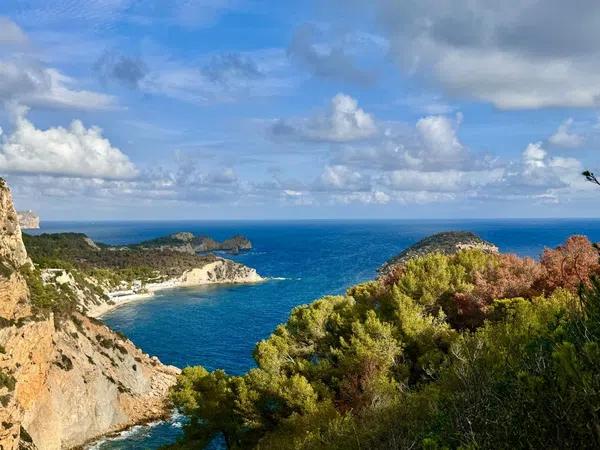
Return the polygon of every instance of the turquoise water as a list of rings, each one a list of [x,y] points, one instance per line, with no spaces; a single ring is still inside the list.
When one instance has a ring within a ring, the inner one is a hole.
[[[40,232],[72,231],[84,232],[97,241],[115,244],[135,242],[179,231],[190,231],[222,239],[241,232],[254,242],[254,251],[231,257],[256,269],[271,280],[256,285],[205,287],[164,291],[150,299],[128,304],[107,314],[103,319],[108,325],[124,333],[146,352],[157,356],[165,363],[180,366],[201,364],[210,369],[222,368],[231,373],[241,374],[253,366],[252,351],[256,342],[267,337],[277,324],[285,321],[292,307],[309,302],[323,295],[343,293],[347,287],[374,277],[377,268],[389,258],[423,237],[439,231],[454,230],[470,230],[498,245],[502,251],[537,257],[545,246],[555,246],[572,234],[584,234],[594,241],[600,241],[600,220],[485,220],[479,221],[362,221],[348,222],[326,221],[286,222],[150,222],[46,223]],[[152,449],[173,441],[180,434],[180,421],[175,419],[152,427],[139,427],[113,440],[97,445],[103,449]]]

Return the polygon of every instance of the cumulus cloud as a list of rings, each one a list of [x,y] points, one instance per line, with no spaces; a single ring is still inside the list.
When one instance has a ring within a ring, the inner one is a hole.
[[[492,0],[474,2],[467,0],[448,2],[440,0],[408,1],[375,0],[364,5],[375,10],[382,28],[391,41],[392,53],[404,71],[438,81],[449,93],[490,102],[499,108],[510,109],[557,107],[594,107],[600,103],[600,51],[596,44],[600,36],[600,3],[592,1],[579,2],[575,8],[571,3],[558,0],[543,1],[539,0],[499,2]]]
[[[279,120],[271,127],[271,131],[274,136],[287,137],[311,141],[336,142],[349,142],[368,138],[377,134],[377,127],[373,117],[358,106],[358,101],[347,95],[339,93],[331,100],[330,109],[327,114],[320,114],[308,119],[295,120]]]
[[[55,68],[49,67],[27,52],[20,49],[11,49],[0,56],[0,99],[6,102],[16,102],[34,106],[57,108],[71,108],[85,110],[100,110],[111,109],[116,106],[116,99],[109,95],[78,88],[75,80]],[[23,43],[27,41],[27,37],[21,29],[7,19],[0,18],[0,46],[3,42],[18,43]]]
[[[136,176],[138,172],[134,165],[125,154],[111,144],[102,134],[102,130],[96,127],[87,128],[78,120],[73,121],[69,128],[57,127],[41,130],[27,119],[27,108],[19,107],[15,112],[15,126],[12,134],[0,136],[0,170],[8,172],[43,174],[61,176],[115,179],[128,179]]]
[[[570,131],[573,124],[573,119],[569,118],[559,125],[557,131],[547,140],[552,144],[558,147],[573,148],[579,147],[583,142],[583,137],[577,133]]]
[[[456,161],[462,159],[465,150],[458,138],[456,132],[457,128],[462,120],[462,116],[458,115],[455,122],[445,116],[437,115],[439,116],[430,116],[420,119],[416,125],[416,129],[420,136],[427,154],[427,158],[441,164],[451,161]]]

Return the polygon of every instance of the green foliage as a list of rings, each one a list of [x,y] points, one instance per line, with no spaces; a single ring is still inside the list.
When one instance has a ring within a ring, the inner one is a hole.
[[[39,269],[31,267],[30,265],[25,265],[20,270],[21,275],[23,276],[29,289],[31,303],[36,313],[46,314],[52,312],[59,316],[65,316],[71,313],[75,310],[77,303],[77,299],[75,293],[66,285],[48,283],[44,283]]]
[[[492,300],[486,308],[485,321],[473,330],[455,327],[443,311],[456,295],[465,295],[492,282],[498,271],[493,269],[514,260],[467,249],[454,256],[432,254],[409,261],[392,285],[370,282],[351,288],[345,296],[326,297],[293,310],[286,324],[280,325],[269,338],[258,343],[254,355],[257,367],[243,376],[229,376],[222,371],[210,372],[201,367],[185,368],[172,392],[172,400],[190,419],[179,448],[201,448],[221,435],[229,448],[297,449],[482,448],[588,448],[600,446],[600,281],[595,279],[577,296],[572,289],[560,288],[545,296],[537,295]],[[539,274],[537,270],[520,271],[533,263],[527,261],[517,269],[523,274]]]
[[[10,392],[14,391],[16,385],[16,381],[14,377],[11,375],[2,371],[0,371],[0,389],[2,388],[6,388]]]
[[[209,255],[202,256],[166,249],[150,249],[133,246],[118,248],[108,246],[104,244],[91,242],[86,235],[78,233],[55,233],[35,236],[24,234],[23,239],[29,255],[36,266],[42,269],[47,268],[58,268],[67,270],[72,273],[78,271],[106,283],[111,287],[116,287],[122,282],[131,282],[136,279],[145,282],[154,280],[163,276],[177,276],[189,269],[202,266],[215,260],[215,256]]]

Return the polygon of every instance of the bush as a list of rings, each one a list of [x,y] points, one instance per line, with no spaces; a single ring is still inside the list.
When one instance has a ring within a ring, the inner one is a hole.
[[[258,343],[254,355],[257,366],[243,376],[230,376],[219,370],[210,372],[201,367],[185,368],[171,394],[172,401],[190,418],[180,448],[200,448],[221,436],[229,448],[302,448],[306,449],[389,448],[588,448],[600,446],[599,417],[600,399],[600,281],[581,279],[598,271],[588,244],[577,238],[554,251],[545,251],[541,263],[508,255],[491,255],[468,249],[453,256],[434,254],[413,259],[381,283],[369,282],[350,289],[345,296],[327,297],[294,309],[286,323],[279,326],[269,338]]]

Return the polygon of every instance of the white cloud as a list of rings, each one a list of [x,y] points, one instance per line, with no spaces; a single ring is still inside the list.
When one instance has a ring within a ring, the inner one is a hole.
[[[19,26],[8,18],[0,16],[0,45],[21,45],[29,42],[26,35]]]
[[[522,153],[522,163],[514,165],[507,170],[507,177],[503,187],[505,191],[498,194],[518,193],[524,196],[529,195],[555,194],[561,190],[567,191],[587,188],[585,181],[581,175],[583,168],[581,163],[578,159],[552,156],[543,148],[541,142],[529,143]]]
[[[490,169],[492,170],[478,171],[443,170],[441,171],[433,172],[410,170],[396,170],[383,175],[383,183],[394,190],[399,191],[417,191],[440,192],[463,192],[467,190],[475,190],[501,181],[504,173],[503,168]]]
[[[4,102],[15,102],[33,106],[87,110],[101,110],[112,109],[116,107],[116,100],[113,96],[78,88],[75,80],[54,68],[48,67],[34,56],[31,51],[22,51],[22,49],[14,49],[0,56],[0,99]],[[6,41],[17,43],[27,42],[27,36],[14,24],[6,19],[0,18],[0,44]]]
[[[552,144],[559,147],[573,148],[578,147],[583,143],[583,137],[574,132],[570,131],[573,124],[573,119],[569,118],[559,125],[557,131],[547,140]]]
[[[459,115],[455,123],[445,116],[429,116],[421,119],[416,123],[416,128],[428,153],[429,158],[437,160],[441,163],[445,161],[458,159],[463,156],[464,146],[460,143],[456,134],[456,128],[462,120],[462,116]]]
[[[336,165],[334,166],[326,166],[319,180],[322,187],[326,189],[337,190],[345,190],[358,191],[368,189],[370,187],[368,179],[360,173],[342,165]]]
[[[340,93],[332,98],[329,112],[325,114],[320,114],[307,119],[285,121],[280,119],[272,126],[271,131],[276,136],[290,137],[303,140],[329,142],[346,142],[360,140],[374,136],[378,130],[374,118],[358,106],[358,101],[347,95]]]
[[[546,157],[547,153],[542,147],[542,142],[537,142],[535,143],[529,143],[525,150],[523,152],[523,160],[526,166],[531,167],[544,167],[544,161]]]
[[[8,172],[43,174],[63,176],[114,179],[125,179],[134,177],[139,173],[129,158],[102,136],[102,130],[96,127],[87,128],[78,120],[73,121],[69,128],[57,127],[41,130],[36,128],[26,117],[27,109],[20,107],[15,114],[15,128],[10,135],[2,135],[0,142],[0,170]]]
[[[512,109],[555,107],[594,107],[600,103],[600,50],[597,45],[600,34],[600,2],[588,1],[574,4],[558,0],[539,0],[498,2],[494,0],[458,0],[450,2],[443,0],[425,0],[418,2],[400,2],[388,0],[377,0],[361,4],[377,13],[380,24],[391,41],[391,53],[406,73],[420,75],[429,81],[437,81],[450,94],[490,102],[499,108]]]

